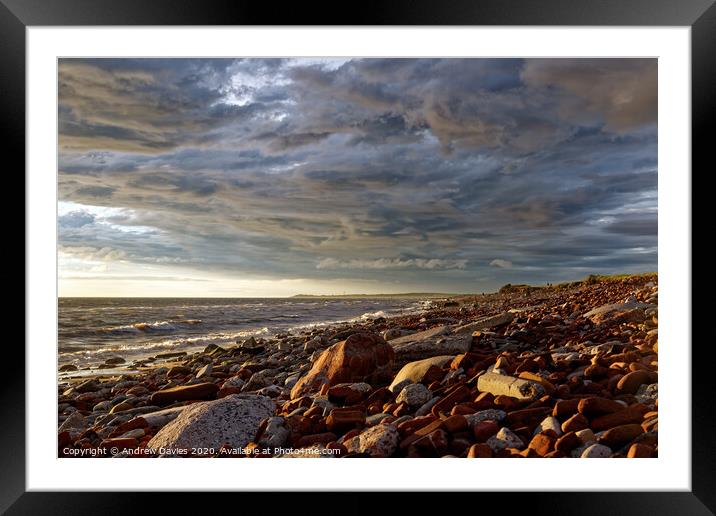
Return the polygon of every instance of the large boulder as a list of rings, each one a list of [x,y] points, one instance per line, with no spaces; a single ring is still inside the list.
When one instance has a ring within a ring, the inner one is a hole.
[[[234,394],[214,401],[195,403],[185,408],[175,419],[164,426],[149,442],[147,447],[169,455],[194,448],[211,448],[217,450],[225,443],[233,448],[243,448],[254,439],[263,419],[274,416],[275,403],[269,397],[246,394]]]
[[[324,350],[307,373],[297,381],[291,391],[291,398],[295,399],[309,393],[318,391],[324,383],[332,386],[341,383],[366,382],[372,384],[386,382],[390,379],[394,356],[393,348],[378,334],[360,332],[353,334],[343,341],[339,342]]]
[[[395,339],[389,342],[395,353],[396,362],[403,364],[412,361],[442,355],[455,355],[469,351],[472,344],[472,333],[452,334],[450,326],[439,326],[434,328]]]
[[[417,361],[410,362],[401,368],[394,378],[388,389],[392,391],[395,386],[406,380],[416,383],[422,382],[425,375],[431,366],[442,367],[447,363],[451,362],[455,357],[454,355],[441,355]]]
[[[646,317],[645,312],[646,309],[658,307],[657,305],[638,302],[628,302],[626,303],[620,303],[603,305],[585,313],[583,317],[589,319],[596,324],[614,324],[631,322],[640,323],[644,321]]]

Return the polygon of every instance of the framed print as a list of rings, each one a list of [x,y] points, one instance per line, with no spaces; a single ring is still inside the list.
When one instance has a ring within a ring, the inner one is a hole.
[[[441,9],[424,2],[375,6],[348,20],[324,15],[317,4],[300,13],[266,12],[248,4],[219,4],[210,9],[194,2],[111,5],[65,0],[51,4],[3,1],[2,105],[9,146],[26,178],[26,366],[7,373],[4,471],[10,472],[2,507],[12,513],[130,511],[130,502],[114,491],[347,491],[358,508],[362,491],[460,491],[497,498],[512,490],[529,511],[602,513],[606,503],[630,514],[710,513],[714,505],[708,350],[692,344],[691,270],[691,169],[704,155],[712,96],[715,9],[710,2],[616,2],[530,5],[459,2]]]

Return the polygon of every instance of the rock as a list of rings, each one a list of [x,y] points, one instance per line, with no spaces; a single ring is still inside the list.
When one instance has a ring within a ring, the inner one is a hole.
[[[473,414],[469,414],[465,415],[469,427],[473,427],[476,423],[489,420],[499,422],[503,420],[508,415],[504,411],[496,409],[488,409],[477,412]]]
[[[482,392],[489,392],[496,396],[503,395],[515,398],[519,400],[534,400],[546,394],[543,386],[536,382],[505,375],[501,375],[493,373],[485,373],[478,378],[477,389]]]
[[[534,435],[549,430],[553,431],[556,435],[558,437],[562,435],[561,425],[559,421],[556,417],[552,416],[548,416],[537,426],[534,432]]]
[[[395,352],[395,358],[398,363],[402,363],[442,355],[455,355],[469,351],[472,343],[472,334],[451,335],[449,326],[439,326],[428,330],[412,334],[392,340],[390,344]]]
[[[100,383],[93,379],[85,381],[74,387],[74,390],[80,393],[93,392],[100,390]]]
[[[155,428],[161,428],[178,417],[181,412],[187,407],[174,407],[158,411],[146,413],[140,416],[146,423],[149,426]]]
[[[398,432],[395,426],[388,424],[380,424],[371,427],[365,430],[359,435],[348,440],[344,444],[349,452],[366,453],[373,457],[390,457],[397,449],[400,437]]]
[[[442,367],[447,363],[452,361],[456,356],[451,355],[441,355],[417,361],[413,361],[403,366],[394,378],[388,389],[395,392],[394,387],[405,380],[408,380],[415,383],[419,383],[423,381],[425,375],[431,366]]]
[[[110,401],[102,401],[93,406],[92,411],[95,412],[107,412],[111,410],[112,406]]]
[[[584,317],[591,320],[594,324],[613,323],[634,322],[639,323],[644,321],[645,317],[644,309],[657,307],[656,305],[637,302],[630,302],[628,303],[620,303],[603,305],[584,314]]]
[[[223,384],[222,383],[222,388],[230,388],[241,389],[246,382],[239,376],[234,376],[225,380]]]
[[[71,364],[65,364],[61,366],[60,365],[59,371],[62,372],[77,371],[78,369],[77,365]]]
[[[104,363],[110,365],[116,365],[125,363],[126,361],[124,358],[120,357],[111,357],[107,359],[106,359]]]
[[[185,408],[178,417],[162,428],[148,443],[147,447],[153,449],[163,448],[168,449],[190,449],[194,447],[219,449],[224,443],[234,448],[243,448],[254,439],[260,424],[263,419],[273,416],[276,404],[269,398],[255,395],[235,394],[218,400],[193,404]]]
[[[150,403],[160,405],[166,405],[176,401],[195,400],[201,400],[209,398],[215,394],[219,390],[218,386],[212,383],[201,383],[197,384],[175,387],[158,391],[154,393],[150,396]]]
[[[641,403],[651,408],[654,408],[655,403],[658,399],[658,383],[654,383],[652,384],[642,384],[637,391],[635,395],[637,402]]]
[[[184,366],[177,365],[170,368],[169,369],[166,374],[168,379],[177,376],[181,376],[190,374],[192,372],[191,368]]]
[[[69,433],[73,440],[81,434],[88,426],[85,417],[78,412],[74,412],[58,427],[58,433],[67,432]]]
[[[432,392],[422,384],[418,383],[414,383],[406,386],[402,389],[396,398],[395,402],[398,403],[405,402],[412,408],[420,407],[432,399]]]
[[[616,391],[621,394],[635,394],[642,384],[648,384],[653,382],[655,374],[649,371],[643,370],[638,370],[629,373],[622,377],[617,384]]]
[[[123,401],[112,407],[110,411],[112,414],[128,410],[134,408],[132,404],[127,401]]]
[[[596,437],[592,430],[588,428],[574,432],[576,436],[580,441],[583,445],[590,444],[596,442]]]
[[[370,427],[376,425],[382,422],[383,420],[395,417],[390,414],[383,413],[379,413],[367,417],[365,420],[365,426]]]
[[[440,401],[441,397],[434,397],[418,409],[415,413],[416,417],[424,416],[430,413],[434,405]]]
[[[510,312],[505,312],[499,315],[484,317],[473,322],[458,327],[453,330],[453,333],[457,334],[464,333],[468,333],[472,334],[472,332],[480,330],[487,329],[509,323],[514,319],[515,314]]]
[[[207,377],[211,376],[212,370],[213,372],[213,367],[212,363],[208,363],[197,372],[196,377],[198,379]]]
[[[285,425],[285,419],[282,417],[270,417],[267,421],[263,434],[259,440],[258,444],[263,447],[273,448],[282,447],[287,442],[289,435],[289,431]]]
[[[489,438],[486,443],[495,453],[505,448],[510,448],[521,449],[524,445],[523,441],[513,432],[508,427],[502,427],[495,436]]]
[[[370,384],[379,384],[390,379],[394,355],[393,350],[380,335],[364,332],[353,334],[346,339],[331,346],[322,353],[305,376],[299,379],[291,391],[291,398],[295,399],[312,392],[318,391],[323,384],[334,385],[339,383],[366,382]]]
[[[387,330],[386,330],[381,334],[383,338],[387,341],[393,340],[402,336],[402,331],[396,328],[392,328]]]
[[[467,458],[491,458],[493,455],[492,450],[489,445],[483,443],[479,443],[471,446],[468,452]]]
[[[580,456],[582,458],[607,458],[612,455],[612,451],[609,447],[599,444],[592,444],[583,451]]]

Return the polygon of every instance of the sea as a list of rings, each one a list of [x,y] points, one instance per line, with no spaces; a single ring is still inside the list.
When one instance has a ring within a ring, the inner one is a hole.
[[[208,344],[231,345],[253,336],[257,338],[342,323],[417,313],[425,310],[429,303],[426,299],[410,298],[226,298],[221,299],[191,298],[60,298],[58,302],[58,362],[60,366],[71,363],[82,369],[112,357],[123,357],[127,363],[165,353],[181,351],[190,352],[205,348]]]

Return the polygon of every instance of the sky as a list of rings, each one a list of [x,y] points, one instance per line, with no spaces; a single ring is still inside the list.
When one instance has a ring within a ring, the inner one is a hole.
[[[545,284],[580,279],[588,275],[657,271],[657,61],[653,59],[251,59],[61,59],[59,63],[58,254],[60,296],[254,297],[317,294],[426,292],[490,292],[507,283]]]

